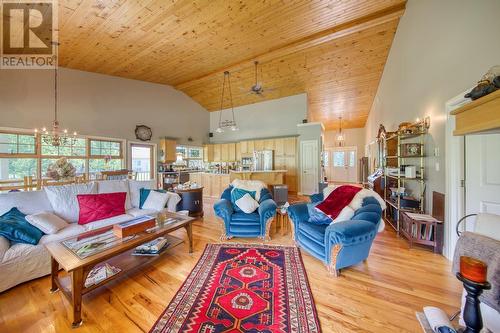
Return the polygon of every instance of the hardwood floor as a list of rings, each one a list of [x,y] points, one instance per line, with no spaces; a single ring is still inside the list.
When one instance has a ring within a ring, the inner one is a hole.
[[[397,238],[394,231],[388,225],[385,231],[377,236],[367,262],[342,271],[340,279],[329,276],[326,269],[321,262],[304,252],[302,254],[317,308],[323,332],[421,332],[414,313],[426,305],[439,306],[450,314],[459,308],[461,287],[458,281],[450,272],[450,263],[443,257],[421,249],[409,249],[405,240]],[[219,222],[214,218],[211,208],[213,201],[206,201],[204,221],[196,222],[194,226],[194,254],[188,255],[187,243],[177,246],[152,266],[111,283],[83,297],[83,326],[72,330],[69,315],[70,307],[61,293],[51,294],[49,276],[25,283],[0,294],[0,332],[18,333],[25,332],[147,332],[165,308],[197,261],[207,243],[219,242],[220,228]],[[271,228],[273,243],[292,245],[291,234],[283,235]],[[244,240],[238,239],[234,242],[258,243],[258,239]],[[187,238],[185,231],[178,230],[174,235]]]

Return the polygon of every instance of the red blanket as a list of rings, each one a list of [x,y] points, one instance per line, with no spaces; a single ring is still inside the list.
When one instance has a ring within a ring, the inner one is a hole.
[[[320,210],[327,215],[333,219],[335,219],[346,206],[350,204],[354,196],[363,188],[350,185],[343,185],[334,189],[326,199],[315,207]]]

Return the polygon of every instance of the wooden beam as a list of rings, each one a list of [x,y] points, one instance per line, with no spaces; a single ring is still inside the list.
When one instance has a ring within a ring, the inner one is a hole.
[[[258,59],[261,63],[301,51],[327,42],[371,28],[375,26],[399,19],[403,14],[405,9],[406,3],[402,3],[383,10],[378,11],[355,20],[334,27],[306,37],[281,47],[245,60],[229,66],[226,66],[208,74],[199,77],[195,79],[183,82],[175,86],[175,89],[182,90],[187,88],[214,75],[218,75],[225,71],[234,72],[249,67],[254,66],[254,61]]]

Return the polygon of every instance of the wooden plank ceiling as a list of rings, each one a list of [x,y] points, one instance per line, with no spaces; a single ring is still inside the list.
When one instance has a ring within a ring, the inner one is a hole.
[[[230,70],[234,105],[238,106],[307,92],[309,120],[322,121],[329,129],[338,127],[338,117],[343,115],[345,128],[364,127],[399,20],[404,10],[405,0],[286,1],[178,0],[59,0],[59,38],[61,42],[59,64],[64,67],[170,85],[186,93],[210,111],[218,111],[224,70]],[[253,60],[261,61],[260,74],[264,89],[272,88],[262,97],[246,93],[254,83]]]

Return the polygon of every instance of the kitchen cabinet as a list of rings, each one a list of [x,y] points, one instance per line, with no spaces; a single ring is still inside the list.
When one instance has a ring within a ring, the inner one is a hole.
[[[213,144],[209,144],[204,146],[204,150],[203,161],[206,162],[213,162],[214,160],[214,146]]]
[[[165,163],[174,162],[176,159],[176,148],[177,144],[175,140],[167,139],[165,138],[160,140],[160,162]]]
[[[241,149],[241,143],[239,142],[235,144],[235,157],[236,161],[242,162],[241,161],[241,156],[242,158]]]
[[[221,162],[222,158],[221,151],[221,145],[219,144],[214,144],[213,147],[213,162]]]
[[[229,144],[222,144],[220,145],[221,149],[221,162],[225,162],[229,161]]]
[[[297,154],[297,141],[296,137],[291,137],[287,138],[284,138],[284,150],[285,156],[296,156]]]
[[[198,172],[196,173],[190,173],[189,176],[189,181],[191,182],[195,182],[201,186],[202,184],[202,173]]]
[[[264,140],[255,140],[254,143],[254,149],[255,151],[259,151],[264,150]]]
[[[273,139],[265,139],[263,143],[263,150],[275,150],[275,140]]]
[[[284,156],[285,154],[285,149],[284,145],[285,139],[283,138],[279,138],[274,140],[275,148],[275,156]]]
[[[229,143],[227,144],[228,148],[228,161],[232,162],[237,161],[236,154],[236,143]]]

